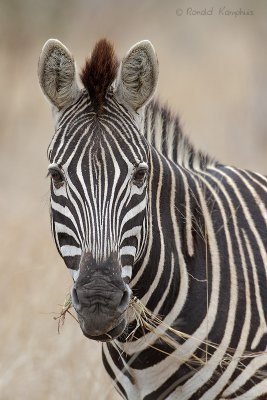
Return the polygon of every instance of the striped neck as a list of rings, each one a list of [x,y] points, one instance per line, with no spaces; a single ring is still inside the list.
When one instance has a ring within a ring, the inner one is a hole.
[[[183,309],[187,300],[190,281],[190,290],[195,290],[193,286],[199,286],[199,282],[191,279],[191,275],[200,277],[204,280],[206,275],[205,260],[197,260],[196,250],[205,255],[205,242],[203,238],[206,227],[205,210],[208,206],[205,185],[201,184],[201,175],[211,168],[215,168],[219,164],[208,156],[195,150],[181,130],[178,118],[173,116],[166,108],[160,106],[156,103],[152,103],[147,107],[142,124],[142,131],[149,143],[150,149],[149,215],[147,241],[142,257],[134,267],[134,273],[131,285],[133,292],[138,294],[138,298],[155,314],[164,315],[166,323],[173,325]],[[206,298],[206,285],[202,285],[199,290]]]
[[[170,160],[182,167],[189,169],[198,170],[205,169],[209,166],[215,165],[216,161],[211,157],[200,151],[195,150],[193,146],[190,142],[187,136],[183,133],[177,116],[172,114],[170,110],[166,106],[162,106],[156,101],[152,101],[146,108],[142,120],[141,127],[141,131],[151,145],[160,153],[169,160]]]

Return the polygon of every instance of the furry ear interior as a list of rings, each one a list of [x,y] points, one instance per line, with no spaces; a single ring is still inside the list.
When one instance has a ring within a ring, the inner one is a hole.
[[[50,39],[45,43],[40,56],[38,66],[38,72],[39,82],[44,94],[53,105],[59,110],[73,103],[78,97],[80,93],[76,78],[76,73],[74,60],[68,49],[59,41],[55,39]]]
[[[153,46],[147,39],[134,45],[129,51],[121,63],[117,79],[115,93],[119,100],[121,100],[131,107],[135,111],[149,102],[155,91],[158,79],[158,63],[156,54]]]

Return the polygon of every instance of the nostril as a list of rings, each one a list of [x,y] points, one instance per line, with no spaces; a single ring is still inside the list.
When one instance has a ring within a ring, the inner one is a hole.
[[[126,289],[125,289],[122,296],[119,306],[118,305],[118,310],[121,312],[125,311],[125,310],[128,306],[129,301],[130,297],[130,291]]]
[[[72,292],[72,303],[73,305],[76,310],[80,310],[81,308],[81,304],[80,304],[76,288],[73,285]]]

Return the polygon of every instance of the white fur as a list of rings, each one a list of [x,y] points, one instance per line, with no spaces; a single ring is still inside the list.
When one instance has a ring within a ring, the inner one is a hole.
[[[76,270],[68,268],[68,272],[69,271],[72,278],[75,283],[76,281],[77,280],[79,276],[79,272],[81,271],[77,270]]]

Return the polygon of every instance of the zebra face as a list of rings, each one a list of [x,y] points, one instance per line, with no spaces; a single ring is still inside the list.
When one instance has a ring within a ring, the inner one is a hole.
[[[132,76],[128,92],[123,77],[126,73],[128,81],[130,71],[124,66],[145,55],[149,61],[154,51],[148,41],[135,46],[122,63],[118,74],[113,53],[109,44],[105,41],[97,45],[90,62],[85,68],[81,76],[85,89],[79,90],[76,82],[74,64],[71,56],[66,48],[56,40],[46,42],[39,63],[39,74],[40,82],[45,94],[53,105],[56,127],[56,131],[48,150],[50,164],[48,168],[51,179],[51,226],[57,248],[73,278],[72,301],[78,316],[81,328],[85,336],[101,341],[111,340],[121,335],[127,324],[127,311],[131,294],[130,283],[134,265],[141,255],[146,242],[148,195],[149,157],[147,144],[140,132],[135,112],[151,97],[155,83],[154,77],[150,89],[146,87],[139,95]],[[99,89],[99,79],[101,68],[105,68],[101,81],[105,82],[108,76],[109,85]],[[136,78],[139,82],[145,70],[140,74],[138,69]],[[146,84],[150,81],[148,75]]]
[[[100,116],[96,118],[89,97],[84,93],[77,106],[65,112],[59,121],[58,128],[49,148],[50,165],[48,169],[51,177],[51,223],[57,249],[67,265],[75,283],[72,292],[73,304],[77,312],[83,331],[86,336],[104,339],[124,329],[126,322],[125,313],[127,309],[131,292],[128,284],[131,278],[133,265],[140,255],[144,244],[148,198],[147,189],[149,160],[146,150],[146,143],[137,130],[130,115],[110,100]],[[81,107],[85,113],[84,119],[78,121],[76,117]],[[119,123],[113,126],[108,122],[115,118]],[[113,329],[113,324],[119,322],[119,331]],[[107,335],[101,336],[106,329]]]

